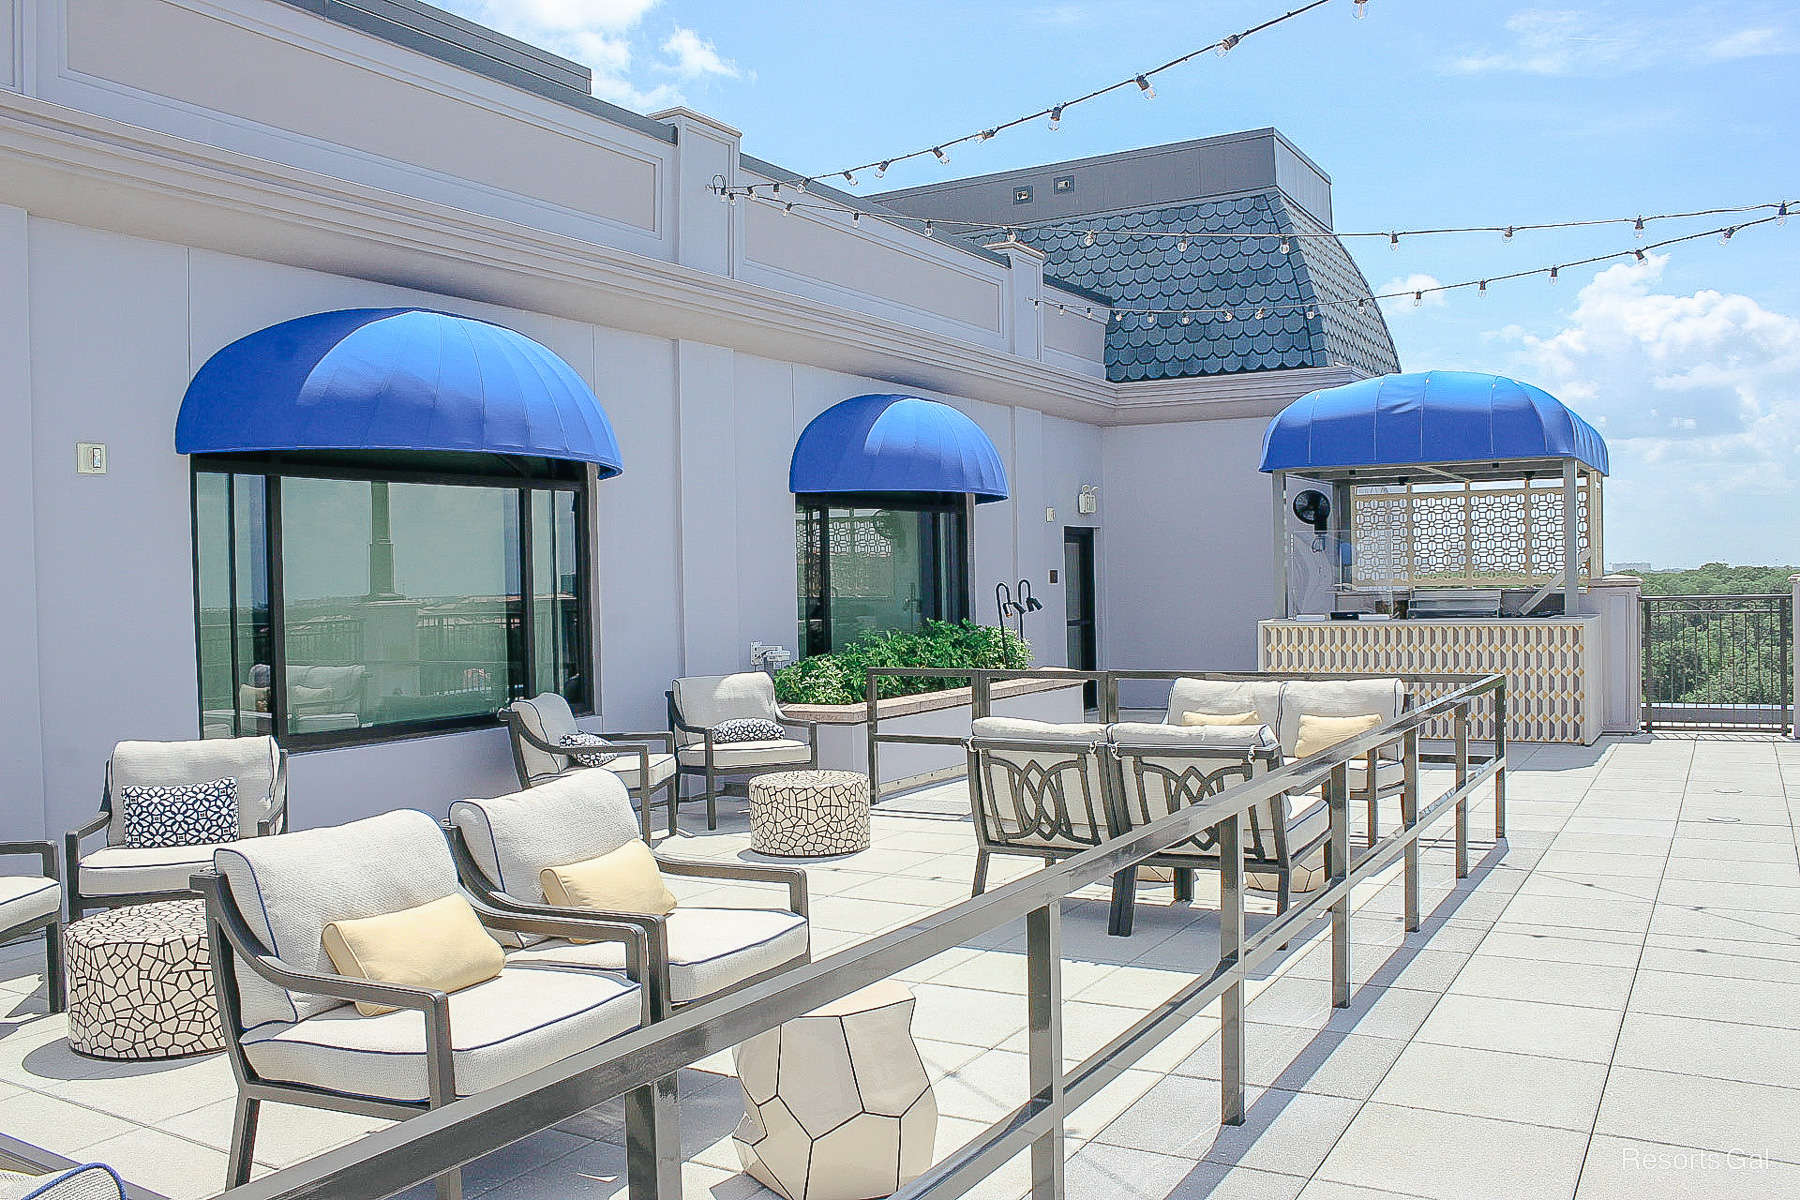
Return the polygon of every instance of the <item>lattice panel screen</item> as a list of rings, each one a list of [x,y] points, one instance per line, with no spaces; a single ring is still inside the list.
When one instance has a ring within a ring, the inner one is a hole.
[[[1380,490],[1356,490],[1351,501],[1351,533],[1355,548],[1351,582],[1359,586],[1530,586],[1559,578],[1563,563],[1563,502],[1560,480],[1547,483],[1500,488],[1469,485],[1423,484]],[[1578,544],[1583,557],[1582,580],[1588,580],[1590,556],[1590,513],[1598,509],[1598,487],[1591,479],[1578,490]]]
[[[1262,625],[1262,669],[1277,674],[1288,672],[1505,674],[1508,681],[1508,738],[1528,742],[1590,743],[1600,734],[1600,681],[1591,670],[1597,633],[1588,621],[1402,622],[1275,622]],[[1471,736],[1479,740],[1492,738],[1492,716],[1480,712],[1471,723]],[[1442,719],[1423,726],[1422,736],[1433,739],[1453,737],[1450,720]],[[1424,704],[1450,690],[1447,686],[1421,685],[1417,701]]]

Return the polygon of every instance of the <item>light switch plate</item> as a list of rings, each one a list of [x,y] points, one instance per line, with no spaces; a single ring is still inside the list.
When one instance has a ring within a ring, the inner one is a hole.
[[[98,475],[107,473],[107,446],[103,443],[77,443],[77,473]]]

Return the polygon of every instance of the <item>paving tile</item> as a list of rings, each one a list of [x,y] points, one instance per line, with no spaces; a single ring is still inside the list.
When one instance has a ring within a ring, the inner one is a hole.
[[[1247,1022],[1244,1030],[1246,1082],[1257,1087],[1271,1087],[1351,1098],[1367,1098],[1407,1046],[1403,1041],[1328,1030],[1313,1031],[1298,1027]],[[1217,1034],[1178,1067],[1178,1073],[1217,1080],[1221,1071],[1221,1043]]]
[[[114,1166],[129,1182],[161,1193],[175,1200],[213,1196],[223,1189],[226,1180],[227,1158],[223,1152],[150,1128],[138,1127],[87,1146],[77,1160],[104,1162]]]
[[[1616,1012],[1556,1004],[1464,995],[1447,995],[1439,1002],[1417,1033],[1417,1040],[1438,1044],[1602,1063],[1610,1060],[1621,1018]]]
[[[1642,943],[1637,935],[1598,931],[1559,929],[1504,923],[1495,926],[1480,944],[1478,951],[1480,955],[1622,967],[1636,966],[1642,952]]]
[[[1370,1103],[1360,1111],[1317,1173],[1321,1179],[1355,1185],[1379,1180],[1382,1187],[1435,1200],[1497,1200],[1497,1184],[1503,1180],[1505,1200],[1565,1200],[1574,1192],[1587,1139],[1583,1133],[1476,1117]]]
[[[1642,952],[1641,966],[1647,970],[1684,973],[1718,977],[1767,981],[1800,985],[1800,959],[1771,953],[1774,948],[1765,943],[1653,936]]]
[[[1712,977],[1683,973],[1640,970],[1631,996],[1631,1010],[1638,1012],[1800,1029],[1800,984]]]
[[[1436,995],[1402,988],[1352,987],[1350,1005],[1342,1010],[1332,1006],[1329,981],[1283,976],[1275,981],[1245,1007],[1247,1016],[1254,1021],[1355,1033],[1393,1039],[1407,1039],[1417,1031],[1436,1001]]]
[[[1584,899],[1578,900],[1521,895],[1513,899],[1506,909],[1503,919],[1552,926],[1595,928],[1628,932],[1642,932],[1649,927],[1653,904],[1647,901],[1604,899]]]
[[[100,1142],[132,1132],[138,1126],[122,1118],[38,1093],[22,1091],[0,1101],[0,1130],[35,1146],[69,1157],[79,1158],[79,1152]]]
[[[1449,988],[1450,995],[1474,995],[1618,1010],[1623,1009],[1635,975],[1633,968],[1547,960],[1531,961],[1477,952],[1468,961]]]
[[[1800,1089],[1614,1066],[1609,1078],[1594,1132],[1727,1152],[1736,1152],[1800,1164]]]
[[[1585,1131],[1590,1130],[1598,1109],[1608,1069],[1603,1064],[1415,1042],[1406,1048],[1370,1098],[1379,1103]]]
[[[1622,1066],[1788,1087],[1800,1084],[1800,1030],[1631,1012],[1626,1016],[1614,1062]]]
[[[1800,1195],[1800,1167],[1771,1159],[1602,1135],[1592,1138],[1575,1200],[1763,1200]]]

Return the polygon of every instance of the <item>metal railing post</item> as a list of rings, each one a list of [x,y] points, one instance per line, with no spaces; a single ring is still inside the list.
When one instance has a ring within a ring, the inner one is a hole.
[[[679,1105],[675,1076],[667,1076],[626,1093],[624,1106],[626,1141],[628,1196],[633,1200],[680,1200],[683,1195]]]
[[[1327,847],[1327,872],[1331,885],[1346,882],[1351,863],[1348,817],[1348,780],[1346,764],[1341,762],[1332,768],[1326,784],[1326,796],[1329,813],[1329,831]],[[1334,1007],[1345,1008],[1350,1004],[1350,898],[1348,889],[1331,907],[1332,989]]]
[[[1401,798],[1401,812],[1403,833],[1408,836],[1404,852],[1404,911],[1406,932],[1417,932],[1420,926],[1420,849],[1417,837],[1413,836],[1417,823],[1419,796],[1418,731],[1412,728],[1404,734],[1402,742],[1403,766],[1403,788]]]
[[[1119,699],[1118,678],[1113,672],[1109,671],[1103,674],[1100,691],[1100,698],[1102,706],[1101,714],[1104,722],[1111,724],[1119,722]]]
[[[1494,776],[1495,824],[1496,841],[1506,838],[1506,758],[1508,739],[1507,725],[1508,717],[1507,684],[1504,679],[1496,687],[1494,694],[1495,729],[1494,744],[1497,764]]]
[[[1241,957],[1244,932],[1242,826],[1242,814],[1234,814],[1217,826],[1221,893],[1220,920],[1220,967],[1234,966]],[[1236,976],[1221,996],[1221,1124],[1243,1125],[1245,1110],[1245,1057],[1243,1016],[1244,990],[1241,976]]]
[[[1061,910],[1060,899],[1027,914],[1027,963],[1029,1084],[1033,1098],[1046,1102],[1053,1113],[1050,1129],[1031,1143],[1032,1200],[1065,1200],[1065,1079],[1062,1046]]]
[[[866,692],[865,696],[866,714],[867,761],[870,797],[872,801],[880,798],[880,788],[878,764],[878,697],[877,676],[871,671],[866,677]]]
[[[1469,768],[1469,715],[1467,702],[1457,704],[1453,715],[1455,783],[1458,794],[1455,810],[1455,877],[1460,880],[1468,876],[1468,801],[1462,790],[1467,783]]]

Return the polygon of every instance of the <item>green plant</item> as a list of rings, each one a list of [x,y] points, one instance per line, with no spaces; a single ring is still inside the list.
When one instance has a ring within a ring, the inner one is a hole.
[[[785,703],[850,704],[864,702],[870,667],[929,667],[983,669],[1025,669],[1031,665],[1030,645],[1015,632],[968,621],[954,622],[927,620],[917,632],[883,632],[866,635],[830,654],[810,656],[779,672],[775,680],[777,698]],[[969,678],[923,678],[878,676],[878,693],[882,698],[938,691],[968,685]]]

